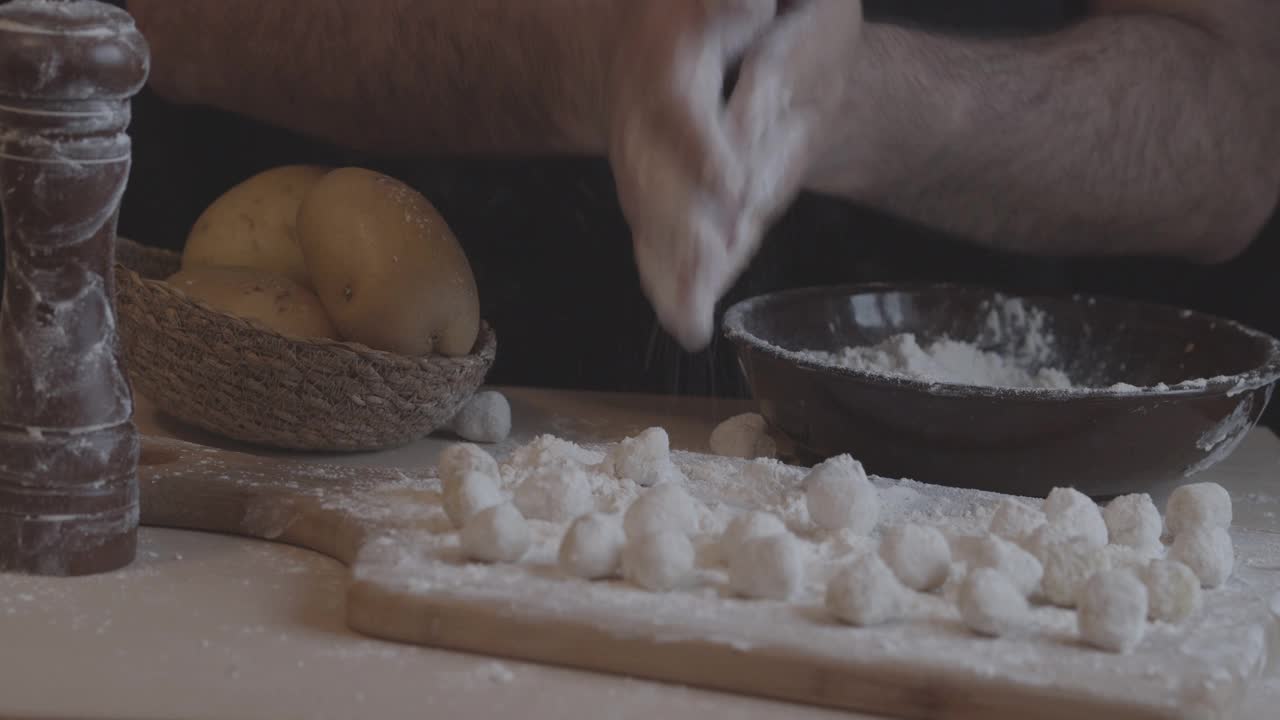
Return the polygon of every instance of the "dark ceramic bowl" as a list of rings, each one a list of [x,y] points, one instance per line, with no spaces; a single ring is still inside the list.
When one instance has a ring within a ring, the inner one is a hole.
[[[788,290],[742,301],[728,310],[724,324],[761,411],[797,462],[809,463],[847,451],[876,475],[1040,497],[1056,486],[1072,486],[1097,498],[1140,491],[1202,471],[1229,455],[1262,414],[1280,375],[1280,340],[1230,321],[1171,307],[1098,297],[1012,297],[981,288],[950,285],[869,285]],[[805,353],[874,344],[905,331],[916,334],[921,344],[945,336],[1014,357],[1030,371],[1049,365],[1063,370],[1076,387],[1069,389],[1005,388],[945,383],[850,369]]]

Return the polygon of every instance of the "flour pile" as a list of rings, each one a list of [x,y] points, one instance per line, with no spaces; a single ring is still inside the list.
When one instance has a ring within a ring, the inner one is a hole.
[[[910,332],[893,335],[872,346],[849,346],[836,351],[808,350],[792,353],[803,359],[864,372],[936,383],[1003,388],[1028,388],[1069,390],[1077,387],[1055,363],[1059,361],[1056,337],[1049,326],[1047,313],[1019,299],[999,297],[979,309],[982,314],[976,338],[962,339],[945,336],[927,342]]]
[[[1019,364],[1014,358],[994,352],[983,350],[971,343],[945,338],[939,339],[922,346],[912,332],[892,336],[874,346],[849,347],[836,352],[808,351],[802,354],[807,358],[836,366],[864,372],[922,380],[930,382],[1005,388],[1029,388],[1070,389],[1075,386],[1061,369],[1044,367],[1032,370]]]

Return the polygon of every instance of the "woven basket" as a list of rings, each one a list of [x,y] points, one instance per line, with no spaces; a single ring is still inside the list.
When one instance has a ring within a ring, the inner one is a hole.
[[[161,410],[183,421],[229,438],[273,448],[320,451],[356,451],[382,449],[410,443],[444,427],[483,381],[495,357],[496,336],[484,322],[472,355],[456,358],[438,356],[410,357],[374,350],[360,344],[323,339],[307,340],[286,337],[253,321],[238,318],[197,303],[161,280],[179,269],[180,255],[119,238],[117,245],[117,311],[122,345],[133,384]]]

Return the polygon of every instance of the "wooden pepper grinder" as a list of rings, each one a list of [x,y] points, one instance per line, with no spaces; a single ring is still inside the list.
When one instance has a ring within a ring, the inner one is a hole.
[[[132,396],[119,353],[114,306],[114,243],[118,208],[131,168],[131,143],[125,132],[130,118],[130,101],[146,81],[150,60],[149,49],[127,12],[94,0],[17,0],[0,6],[0,199],[4,218],[5,282],[0,314],[0,570],[50,575],[75,575],[102,572],[128,565],[134,559],[139,516],[137,473],[139,441],[133,422]]]

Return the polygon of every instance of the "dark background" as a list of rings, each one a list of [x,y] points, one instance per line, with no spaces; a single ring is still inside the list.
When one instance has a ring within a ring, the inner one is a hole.
[[[145,91],[134,104],[134,168],[121,210],[120,234],[149,244],[179,249],[197,215],[222,192],[260,170],[286,163],[358,164],[387,172],[417,187],[440,209],[467,250],[479,283],[483,314],[497,328],[500,350],[490,383],[667,393],[738,395],[745,393],[727,345],[719,340],[705,353],[687,355],[660,330],[641,291],[632,259],[629,232],[617,205],[608,166],[604,160],[557,158],[462,159],[458,158],[406,159],[364,157],[221,112],[169,105]],[[724,302],[784,287],[872,280],[951,281],[986,284],[1017,292],[1093,292],[1159,301],[1224,315],[1280,335],[1280,290],[1274,280],[1280,252],[1280,220],[1276,217],[1242,258],[1214,267],[1142,259],[1101,261],[1029,259],[985,251],[951,238],[830,198],[804,196],[774,228],[755,262]],[[959,2],[865,2],[871,16],[968,33],[1038,32],[1058,26],[1080,13],[1079,3],[1022,0]],[[1274,406],[1267,419],[1274,424],[1279,414]]]

